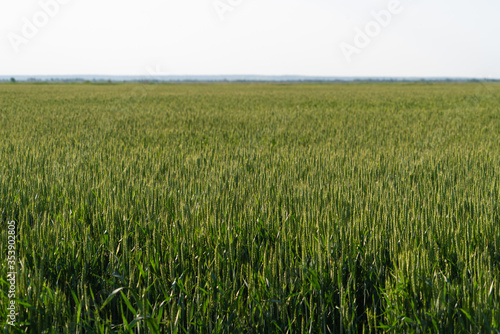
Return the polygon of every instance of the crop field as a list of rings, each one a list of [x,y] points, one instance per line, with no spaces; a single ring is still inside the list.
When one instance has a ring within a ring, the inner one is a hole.
[[[2,226],[0,249],[1,325],[4,332],[97,333],[269,333],[468,332],[500,333],[500,83],[462,83],[214,84],[0,84],[0,219]],[[17,326],[6,325],[9,299],[7,223],[15,221]]]

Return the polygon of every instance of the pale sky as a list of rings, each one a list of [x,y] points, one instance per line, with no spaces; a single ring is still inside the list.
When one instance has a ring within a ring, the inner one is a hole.
[[[352,0],[107,0],[0,0],[0,75],[224,75],[239,74],[272,75],[425,77],[457,77],[500,78],[500,0],[376,0],[372,1]]]

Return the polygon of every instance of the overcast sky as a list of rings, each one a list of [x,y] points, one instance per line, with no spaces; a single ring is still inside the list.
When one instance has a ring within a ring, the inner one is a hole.
[[[122,75],[187,75],[234,74],[338,76],[459,77],[500,78],[500,0],[387,0],[381,1],[341,0],[86,0],[0,0],[0,75],[62,75],[85,74]]]

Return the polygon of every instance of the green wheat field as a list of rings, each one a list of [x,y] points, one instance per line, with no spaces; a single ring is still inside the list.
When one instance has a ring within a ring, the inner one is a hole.
[[[500,83],[467,83],[207,84],[0,84],[0,217],[2,228],[0,248],[1,327],[4,332],[89,333],[362,333],[384,332],[437,333],[500,333]],[[16,221],[17,278],[16,283],[17,325],[6,325],[9,284],[7,280],[7,223]]]

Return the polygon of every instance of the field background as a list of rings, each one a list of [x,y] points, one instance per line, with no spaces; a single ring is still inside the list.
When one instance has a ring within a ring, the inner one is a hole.
[[[60,84],[0,84],[0,219],[2,226],[0,254],[7,256],[7,221],[16,220],[19,258],[17,284],[19,313],[17,332],[169,332],[264,333],[404,331],[414,332],[499,332],[500,314],[500,84],[484,83],[445,84],[413,83],[349,84]],[[6,260],[0,268],[2,327],[5,323],[8,290]]]

